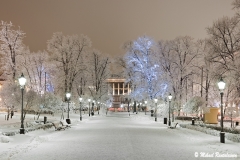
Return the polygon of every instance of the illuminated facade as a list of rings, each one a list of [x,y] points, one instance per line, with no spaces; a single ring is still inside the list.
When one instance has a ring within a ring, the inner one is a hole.
[[[131,93],[131,89],[129,83],[125,83],[125,79],[121,78],[109,78],[108,80],[107,78],[108,88],[108,95],[112,95],[113,99],[112,106],[113,108],[117,108],[121,107],[121,104],[124,104],[126,101],[125,97],[123,96],[128,95]]]

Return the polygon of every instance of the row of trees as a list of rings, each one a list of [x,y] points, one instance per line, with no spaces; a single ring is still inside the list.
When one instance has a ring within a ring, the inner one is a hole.
[[[133,88],[131,96],[132,99],[140,101],[148,99],[152,102],[153,98],[162,99],[162,102],[166,101],[169,93],[173,93],[172,111],[176,111],[180,116],[180,110],[183,108],[186,113],[196,113],[204,107],[210,106],[214,106],[218,107],[220,104],[219,92],[216,84],[220,80],[221,76],[227,84],[224,96],[225,107],[234,107],[235,112],[238,112],[240,89],[240,56],[239,52],[240,42],[240,17],[238,11],[234,17],[224,17],[217,20],[207,29],[208,38],[201,40],[195,40],[188,36],[184,36],[178,37],[173,40],[156,42],[152,39],[146,36],[143,36],[135,40],[128,42],[123,46],[126,51],[125,57],[118,62],[126,69],[124,73]],[[240,8],[240,0],[235,0],[233,4],[235,10],[236,9]]]
[[[63,110],[65,106],[61,104],[65,101],[65,94],[68,92],[72,93],[71,101],[78,104],[78,97],[90,98],[96,101],[105,101],[107,98],[107,85],[105,81],[109,76],[109,67],[110,61],[109,57],[103,55],[97,50],[91,48],[91,41],[86,35],[63,35],[63,33],[54,33],[51,39],[47,43],[47,51],[30,52],[30,50],[23,44],[23,40],[25,33],[19,29],[15,29],[12,23],[2,22],[0,28],[1,62],[3,71],[2,75],[5,79],[4,85],[1,91],[2,104],[8,107],[19,107],[20,101],[20,88],[17,80],[22,72],[27,79],[27,83],[25,87],[25,111],[32,110],[39,112],[39,113],[44,110],[54,110],[58,109]]]
[[[219,94],[216,83],[222,76],[228,85],[224,95],[225,106],[234,106],[238,107],[239,103],[240,87],[240,72],[239,74],[240,62],[239,50],[240,44],[240,17],[238,12],[240,0],[235,0],[233,5],[237,12],[234,17],[223,17],[214,22],[211,26],[207,28],[208,38],[201,40],[195,40],[188,36],[183,36],[167,41],[155,41],[147,36],[143,36],[133,41],[128,42],[123,45],[126,52],[125,56],[116,61],[123,67],[125,71],[123,76],[127,78],[127,82],[132,86],[132,92],[130,98],[136,101],[149,100],[149,104],[155,97],[161,100],[166,103],[168,94],[172,93],[173,97],[172,110],[179,113],[185,103],[185,111],[190,112],[200,110],[192,101],[199,102],[199,99],[204,99],[201,106],[219,106]],[[1,65],[3,72],[2,76],[6,77],[7,86],[6,84],[1,93],[3,105],[12,106],[19,106],[19,87],[16,81],[22,71],[27,79],[25,108],[35,108],[37,110],[44,108],[63,105],[55,105],[65,101],[65,95],[68,91],[72,93],[72,101],[77,101],[79,96],[91,97],[96,101],[100,101],[107,100],[107,85],[105,81],[110,75],[109,67],[110,61],[109,57],[103,55],[97,50],[91,48],[91,41],[86,35],[65,35],[59,32],[53,34],[52,38],[47,42],[47,51],[40,51],[33,54],[23,43],[25,34],[20,28],[14,29],[13,23],[2,22],[0,27]]]

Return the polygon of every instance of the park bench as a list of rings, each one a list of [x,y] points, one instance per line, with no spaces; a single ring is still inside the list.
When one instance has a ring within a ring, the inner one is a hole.
[[[53,126],[55,127],[55,131],[66,130],[64,129],[70,128],[70,125],[66,124],[65,124],[61,121],[57,122],[52,122]]]
[[[175,129],[178,124],[177,122],[174,126],[170,126],[169,128],[171,129]]]

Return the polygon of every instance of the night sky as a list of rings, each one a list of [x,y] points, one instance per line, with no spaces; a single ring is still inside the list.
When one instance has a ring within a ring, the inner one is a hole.
[[[145,35],[149,36],[157,40],[168,40],[176,38],[178,36],[183,36],[187,35],[197,39],[206,37],[206,27],[211,26],[215,20],[224,16],[233,16],[234,12],[232,9],[232,0],[20,0],[0,0],[0,20],[11,22],[16,26],[20,26],[22,30],[26,33],[23,44],[28,45],[31,51],[46,50],[46,43],[52,36],[54,32],[62,32],[66,35],[79,34],[87,35],[93,42],[93,47],[107,54],[117,55],[125,53],[120,47],[124,42],[135,39],[140,36]]]

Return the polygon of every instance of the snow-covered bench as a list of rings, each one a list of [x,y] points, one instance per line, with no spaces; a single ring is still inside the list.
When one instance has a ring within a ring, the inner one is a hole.
[[[63,123],[65,122],[60,121],[58,122],[52,122],[53,126],[55,127],[55,131],[65,130],[66,128],[70,128],[70,125],[66,124]]]
[[[177,122],[174,126],[170,126],[169,128],[171,129],[175,129],[178,124]]]

